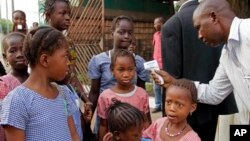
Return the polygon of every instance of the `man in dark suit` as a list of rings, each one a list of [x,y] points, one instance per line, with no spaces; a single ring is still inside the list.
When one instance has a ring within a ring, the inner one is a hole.
[[[163,25],[162,30],[162,53],[163,69],[171,74],[176,78],[185,78],[203,83],[208,83],[213,77],[219,62],[222,46],[217,48],[212,48],[206,45],[199,40],[197,30],[193,26],[192,18],[194,10],[198,6],[199,2],[196,0],[181,0],[182,4],[178,12],[174,15]],[[199,103],[195,112],[190,117],[189,115],[188,121],[192,127],[198,134],[201,137],[202,141],[214,141],[216,131],[217,119],[219,114],[231,114],[237,112],[237,108],[235,100],[233,94],[231,94],[219,105],[211,105],[203,104]],[[163,95],[163,100],[165,100],[165,95]]]

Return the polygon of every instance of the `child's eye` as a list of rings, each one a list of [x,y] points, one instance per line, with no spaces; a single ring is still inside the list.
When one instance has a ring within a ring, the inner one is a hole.
[[[118,31],[119,34],[124,35],[126,33],[123,31]]]
[[[15,53],[16,51],[16,49],[11,49],[10,48],[9,53]]]
[[[166,104],[169,105],[171,104],[171,101],[166,101]]]
[[[179,103],[177,103],[178,108],[182,108],[183,106],[183,104]]]

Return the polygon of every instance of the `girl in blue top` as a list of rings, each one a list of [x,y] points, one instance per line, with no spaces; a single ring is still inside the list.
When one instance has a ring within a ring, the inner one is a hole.
[[[31,67],[31,73],[27,80],[21,85],[17,87],[7,95],[3,102],[3,105],[1,113],[1,120],[0,124],[4,127],[6,135],[7,141],[27,141],[42,140],[51,141],[53,140],[68,141],[72,140],[77,141],[81,141],[76,131],[72,115],[77,109],[72,100],[68,96],[70,92],[63,87],[57,87],[50,82],[63,80],[67,73],[69,61],[68,56],[68,45],[66,40],[62,33],[54,28],[46,27],[40,27],[29,32],[25,40],[24,47],[24,53]]]
[[[111,58],[112,54],[117,51],[123,49],[128,50],[129,45],[131,44],[134,30],[134,27],[133,22],[131,18],[126,16],[119,16],[115,18],[114,18],[112,22],[111,31],[113,39],[113,49],[110,50],[99,54],[94,56],[90,61],[88,65],[88,74],[91,80],[91,87],[90,91],[89,96],[90,101],[93,103],[93,110],[91,111],[94,111],[96,107],[98,98],[100,93],[104,90],[109,88],[113,86],[116,82],[115,78],[112,75],[110,70]],[[135,56],[136,64],[137,80],[135,83],[140,87],[145,88],[145,83],[148,79],[148,72],[144,69],[143,64],[145,62],[143,58],[137,56],[136,58]]]

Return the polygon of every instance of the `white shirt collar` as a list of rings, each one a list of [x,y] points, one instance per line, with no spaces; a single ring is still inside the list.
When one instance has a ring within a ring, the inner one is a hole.
[[[239,28],[241,20],[242,19],[240,19],[236,17],[235,17],[232,22],[230,29],[229,36],[228,37],[228,41],[232,40],[239,41]]]
[[[185,4],[191,1],[197,1],[195,0],[188,0],[183,3],[181,5],[178,11],[179,12]]]

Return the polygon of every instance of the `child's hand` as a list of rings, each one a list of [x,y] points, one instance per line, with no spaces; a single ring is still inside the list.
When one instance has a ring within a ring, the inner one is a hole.
[[[161,70],[155,70],[155,74],[156,73],[162,77],[164,81],[164,84],[161,85],[166,88],[170,86],[175,80],[175,78],[165,71]],[[160,81],[161,82],[159,78],[153,73],[151,73],[152,77],[157,84],[160,85]]]
[[[93,104],[89,102],[86,102],[84,108],[85,106],[84,113],[84,117],[86,121],[87,122],[91,122],[91,120],[93,115],[92,106]]]

